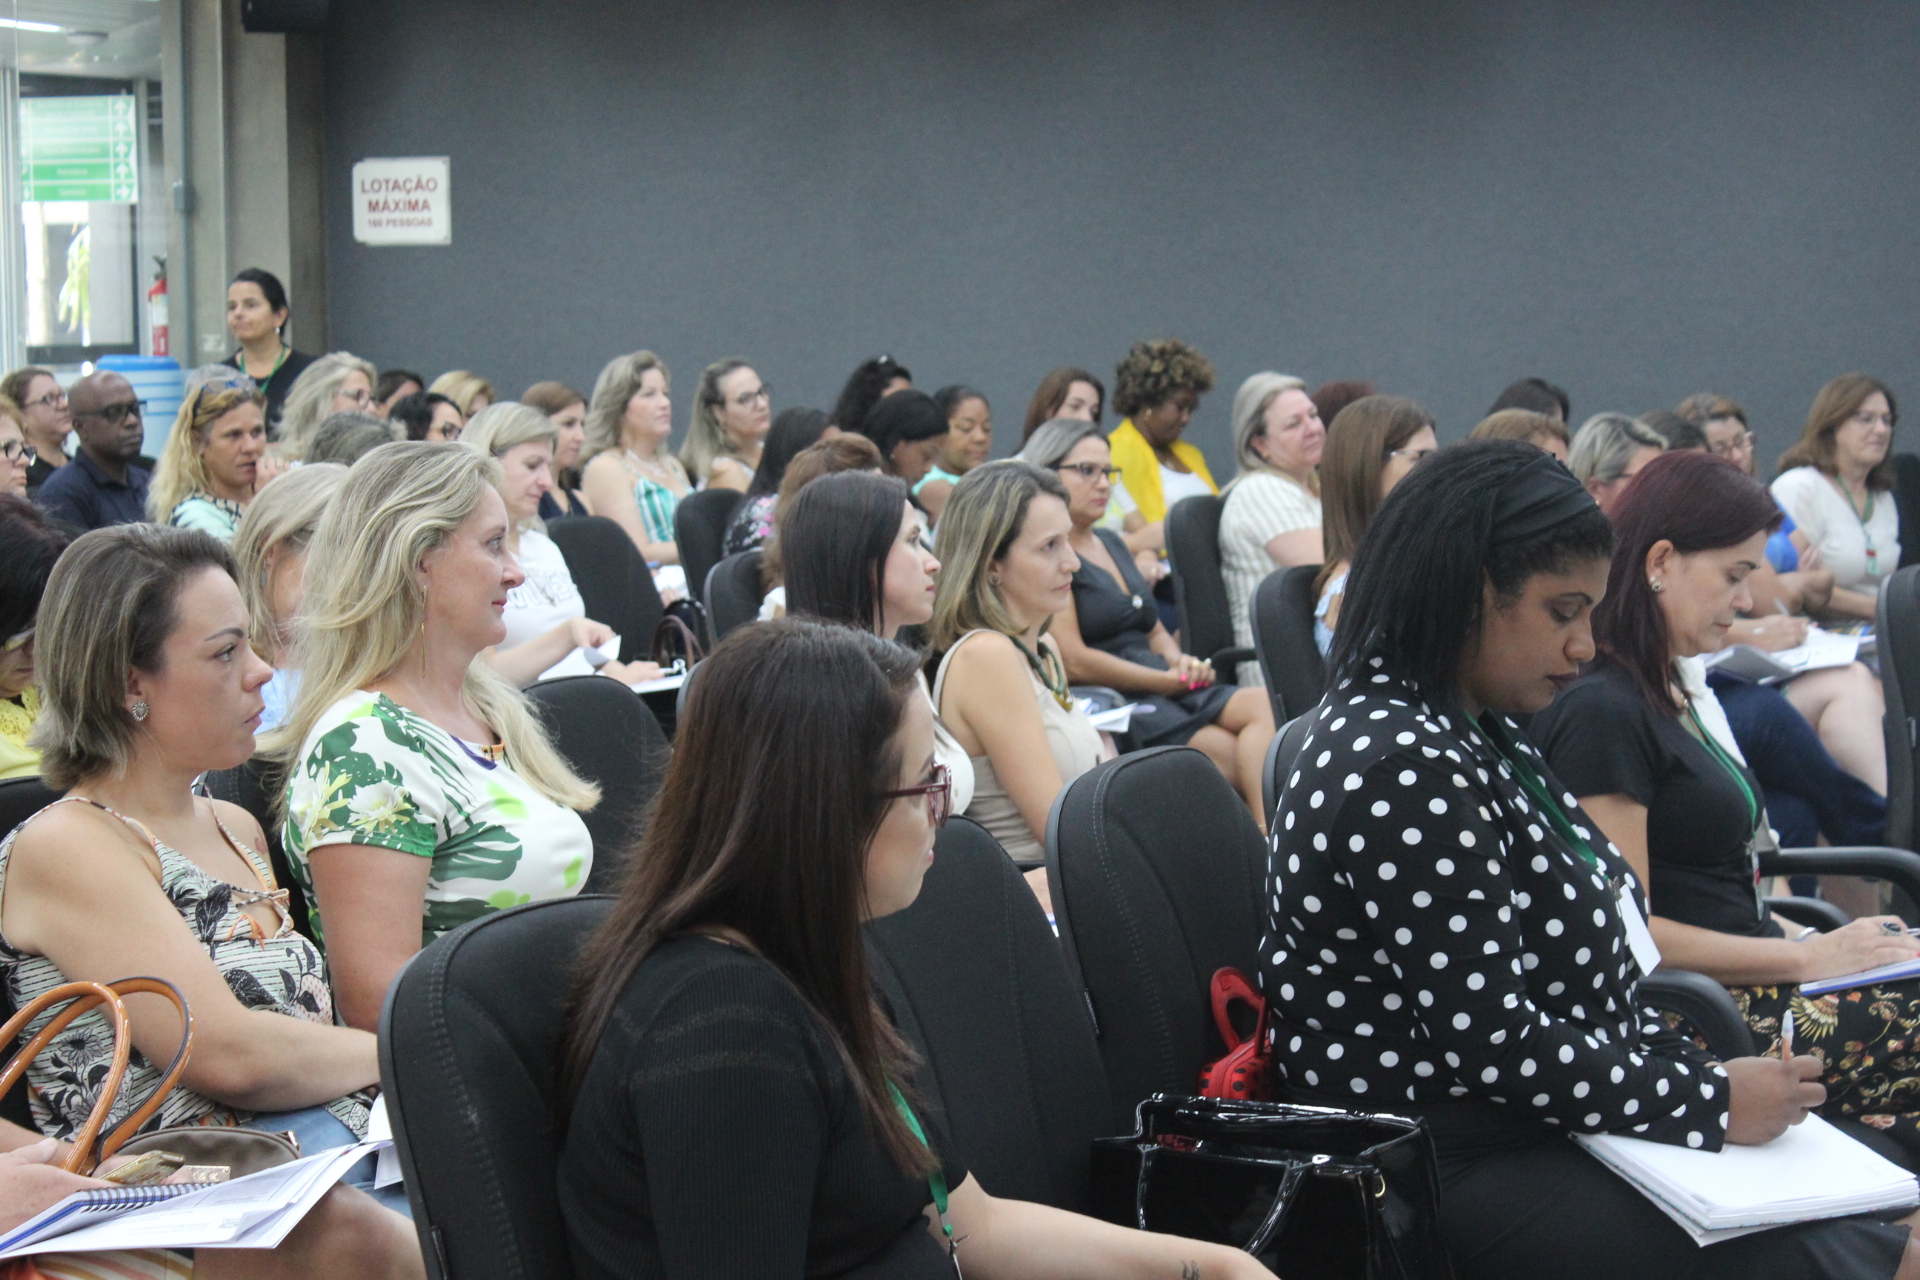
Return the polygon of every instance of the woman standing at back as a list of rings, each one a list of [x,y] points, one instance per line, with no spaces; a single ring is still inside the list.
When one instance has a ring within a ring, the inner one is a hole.
[[[254,380],[263,393],[267,426],[276,434],[284,403],[295,383],[316,357],[296,350],[284,339],[284,329],[291,315],[286,289],[275,275],[260,268],[247,268],[236,274],[227,291],[226,323],[239,348],[227,362]]]

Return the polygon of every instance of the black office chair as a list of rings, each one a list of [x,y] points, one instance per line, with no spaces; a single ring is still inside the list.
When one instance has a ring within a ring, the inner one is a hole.
[[[1089,1149],[1093,1139],[1113,1132],[1099,1054],[1085,1005],[1035,896],[993,837],[971,820],[956,817],[937,835],[934,862],[913,906],[867,927],[875,980],[892,1004],[898,1025],[925,1060],[915,1084],[940,1109],[965,1165],[996,1195],[1044,1203],[1078,1212],[1088,1211]]]
[[[725,533],[744,498],[744,493],[717,487],[693,493],[682,499],[675,510],[674,527],[676,543],[691,595],[703,603],[708,574],[723,559]]]
[[[1316,643],[1314,631],[1316,599],[1312,586],[1322,566],[1310,565],[1278,570],[1268,575],[1256,588],[1250,608],[1261,672],[1274,705],[1275,724],[1283,724],[1306,713],[1319,702],[1326,689],[1327,667]]]
[[[628,857],[638,845],[664,777],[671,751],[666,735],[643,700],[616,680],[592,675],[540,681],[527,691],[561,754],[581,776],[601,786],[601,803],[581,815],[593,840],[594,863],[582,891],[592,893],[617,890]]]
[[[1892,458],[1894,466],[1894,492],[1901,530],[1920,530],[1920,455],[1909,453],[1895,453]],[[1920,536],[1903,539],[1899,568],[1920,564]]]
[[[1198,495],[1181,500],[1166,514],[1165,533],[1179,615],[1182,651],[1210,660],[1222,679],[1232,679],[1238,664],[1256,659],[1254,648],[1236,646],[1226,587],[1222,575],[1218,533],[1224,501],[1216,495]]]
[[[756,548],[725,557],[713,566],[706,578],[703,594],[707,607],[713,642],[717,643],[732,631],[757,619],[764,595],[761,583],[762,549]]]
[[[8,833],[63,794],[49,787],[38,775],[0,781],[0,836]]]
[[[297,932],[311,938],[310,907],[299,884],[294,878],[282,844],[280,824],[274,812],[284,772],[280,766],[262,757],[256,757],[234,768],[209,772],[201,776],[199,790],[207,795],[245,809],[260,825],[266,841],[266,851],[276,880],[288,893],[288,913]]]
[[[382,1010],[378,1040],[382,1087],[430,1280],[571,1280],[574,1275],[555,1186],[561,1137],[554,1125],[562,999],[581,945],[606,917],[612,898],[589,896],[551,900],[488,915],[455,930],[414,956],[395,979]]]
[[[614,521],[601,517],[579,517],[552,523],[547,532],[561,551],[583,599],[587,617],[613,628],[621,637],[620,661],[627,662],[648,659],[654,636],[665,610],[644,558],[623,529]]]
[[[1916,847],[1916,790],[1920,783],[1920,566],[1899,569],[1881,591],[1876,608],[1876,636],[1879,672],[1885,699],[1883,724],[1888,776],[1886,840],[1895,846]],[[1920,545],[1920,535],[1912,539]]]
[[[1088,997],[1109,1088],[1113,1132],[1131,1132],[1137,1103],[1157,1092],[1192,1094],[1202,1066],[1225,1053],[1211,1013],[1210,984],[1216,969],[1229,966],[1258,974],[1266,847],[1245,805],[1205,756],[1188,747],[1161,747],[1120,757],[1076,778],[1055,801],[1047,827],[1047,867],[1061,945],[1069,967]]]

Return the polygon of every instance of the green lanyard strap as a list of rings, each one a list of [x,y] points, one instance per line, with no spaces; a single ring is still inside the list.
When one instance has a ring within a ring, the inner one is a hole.
[[[1488,716],[1480,725],[1499,754],[1510,766],[1516,777],[1558,835],[1575,849],[1590,866],[1599,868],[1601,860],[1588,841],[1580,836],[1557,800],[1552,797],[1543,780],[1497,722]]]
[[[952,1225],[948,1216],[949,1192],[943,1170],[937,1161],[927,1174],[927,1181],[940,1222],[942,1231],[948,1243],[949,1255],[953,1256],[957,1248]],[[915,1114],[896,1085],[889,1080],[888,1089],[898,1112],[916,1138],[931,1151],[931,1146]]]
[[[1690,698],[1687,705],[1687,711],[1697,736],[1711,755],[1726,771],[1738,785],[1747,802],[1751,826],[1757,828],[1761,822],[1762,810],[1759,800],[1744,773],[1711,733],[1706,728],[1700,719]]]

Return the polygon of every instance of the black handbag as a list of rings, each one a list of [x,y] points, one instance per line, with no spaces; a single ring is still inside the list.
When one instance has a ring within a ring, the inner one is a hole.
[[[1091,1167],[1094,1214],[1114,1223],[1242,1248],[1287,1280],[1449,1280],[1453,1273],[1439,1227],[1439,1186],[1433,1144],[1422,1120],[1293,1104],[1156,1095],[1138,1105],[1136,1135],[1095,1140]]]

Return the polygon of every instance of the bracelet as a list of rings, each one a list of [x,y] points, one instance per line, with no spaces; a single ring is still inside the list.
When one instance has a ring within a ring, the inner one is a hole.
[[[1818,927],[1810,926],[1806,926],[1794,939],[1795,942],[1804,942],[1809,936],[1819,933]]]

